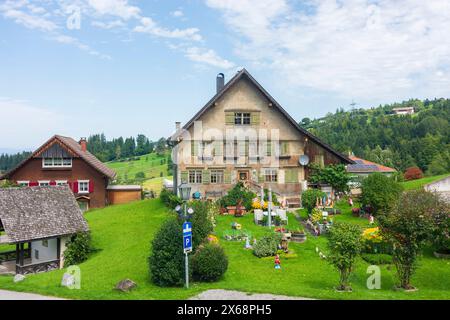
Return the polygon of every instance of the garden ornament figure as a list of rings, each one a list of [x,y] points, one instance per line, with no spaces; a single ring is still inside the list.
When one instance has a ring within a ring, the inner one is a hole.
[[[353,207],[353,201],[351,197],[350,196],[348,201],[350,206]]]
[[[252,246],[250,244],[250,238],[248,237],[246,237],[246,240],[245,247],[243,248],[248,249],[252,249]]]
[[[370,214],[369,217],[369,223],[372,224],[374,223],[374,216]]]
[[[281,269],[281,264],[280,259],[278,253],[275,257],[275,262],[274,260],[275,265],[274,268],[277,269]]]

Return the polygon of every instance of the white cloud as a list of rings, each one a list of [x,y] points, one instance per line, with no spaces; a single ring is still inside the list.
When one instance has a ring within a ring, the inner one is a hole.
[[[196,47],[190,47],[186,49],[185,54],[186,57],[193,61],[202,63],[223,69],[230,69],[234,67],[234,63],[220,57],[214,50],[210,49],[203,49]]]
[[[116,20],[112,21],[105,22],[99,21],[94,21],[90,24],[93,26],[103,29],[107,30],[119,27],[125,27],[126,24],[121,20]]]
[[[145,18],[141,18],[141,25],[135,27],[133,31],[140,33],[145,33],[159,37],[168,38],[180,39],[184,40],[199,41],[203,38],[201,36],[199,33],[199,29],[197,28],[178,29],[178,28],[170,30],[159,26],[154,20],[148,17],[143,17]]]
[[[31,14],[26,12],[20,9],[25,5],[26,2],[22,2],[12,3],[8,1],[0,6],[0,11],[3,15],[6,18],[14,20],[15,23],[22,25],[30,29],[37,29],[43,31],[55,31],[59,27],[52,21],[36,14]]]
[[[183,11],[180,9],[178,9],[172,12],[171,13],[172,16],[175,17],[183,17],[184,15]]]
[[[119,17],[125,20],[132,18],[139,18],[140,16],[141,10],[137,7],[129,4],[127,0],[88,0],[88,4],[95,9],[98,14],[103,15],[110,15]]]
[[[101,58],[107,60],[111,60],[112,58],[108,55],[103,54],[93,49],[88,45],[81,42],[76,38],[69,36],[61,34],[51,37],[51,39],[57,42],[64,44],[72,45],[83,51],[85,51],[91,55],[100,57]]]
[[[436,76],[450,71],[450,39],[445,32],[450,29],[450,2],[438,0],[400,0],[396,1],[384,0],[310,1],[299,4],[284,0],[262,0],[258,1],[242,0],[238,2],[229,0],[205,0],[207,5],[221,12],[226,24],[238,37],[238,43],[235,47],[235,51],[239,56],[256,65],[270,67],[278,77],[288,80],[291,85],[298,87],[308,87],[322,92],[335,93],[344,97],[379,99],[389,99],[407,96],[435,96],[448,95],[449,77]]]
[[[48,128],[52,128],[55,133],[64,133],[65,127],[66,117],[62,115],[41,107],[37,107],[32,105],[26,101],[0,97],[0,111],[2,115],[2,119],[8,119],[8,121],[3,121],[0,126],[1,148],[25,148],[34,147],[40,144],[44,141],[49,138]],[[17,128],[17,124],[26,129],[21,135]]]

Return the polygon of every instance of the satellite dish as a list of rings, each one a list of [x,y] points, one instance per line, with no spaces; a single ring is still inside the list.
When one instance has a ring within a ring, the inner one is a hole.
[[[304,166],[308,165],[309,161],[309,157],[306,155],[301,155],[299,159],[299,161],[300,165]]]

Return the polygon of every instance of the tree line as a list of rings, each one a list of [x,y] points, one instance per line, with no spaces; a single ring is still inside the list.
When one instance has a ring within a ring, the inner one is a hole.
[[[87,142],[87,147],[90,152],[103,162],[129,158],[155,152],[159,155],[165,155],[169,149],[167,139],[163,137],[156,141],[151,140],[143,134],[138,134],[137,137],[128,137],[126,138],[120,137],[107,140],[105,135],[103,133],[99,134],[93,134],[88,137]],[[0,172],[4,172],[9,170],[31,155],[31,152],[22,152],[14,154],[0,154]]]
[[[114,138],[108,141],[102,132],[101,134],[94,134],[88,137],[87,142],[87,147],[89,151],[102,161],[105,162],[115,160],[130,158],[130,157],[139,156],[155,152],[159,155],[164,155],[168,149],[167,139],[163,137],[156,141],[151,140],[143,134],[138,134],[136,138],[132,137],[123,138],[123,137]]]
[[[312,120],[306,117],[299,123],[304,127],[324,141],[345,154],[353,153],[359,157],[394,168],[403,172],[406,168],[417,166],[425,172],[431,175],[435,175],[450,172],[450,99],[418,100],[414,99],[400,103],[390,104],[369,109],[355,108],[346,112],[341,108],[334,113],[327,114],[324,118]],[[399,107],[414,107],[415,113],[411,115],[395,115],[392,110]]]

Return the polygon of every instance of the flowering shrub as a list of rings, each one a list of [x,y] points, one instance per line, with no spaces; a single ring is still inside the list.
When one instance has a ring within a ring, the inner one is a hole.
[[[364,230],[362,234],[363,245],[363,251],[367,253],[371,253],[376,254],[376,253],[391,254],[392,250],[391,245],[384,240],[378,227],[368,228]]]
[[[380,231],[378,227],[374,227],[376,228],[368,228],[363,231],[363,240],[378,243],[382,242],[382,237],[380,233]]]
[[[214,244],[218,244],[219,240],[217,236],[211,234],[209,235],[208,235],[207,239],[209,243]]]
[[[254,200],[252,203],[252,208],[255,209],[267,209],[268,207],[268,202],[266,201],[265,200],[263,204],[262,205],[261,207],[261,202],[258,200]]]

